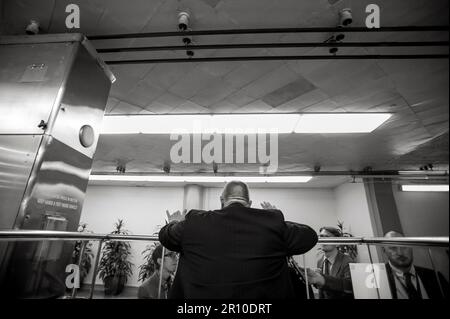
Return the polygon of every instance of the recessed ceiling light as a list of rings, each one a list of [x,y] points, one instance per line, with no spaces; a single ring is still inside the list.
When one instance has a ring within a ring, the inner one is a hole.
[[[401,191],[418,192],[448,192],[449,190],[449,185],[401,185]]]
[[[134,182],[153,182],[196,183],[225,183],[230,181],[237,180],[249,183],[305,183],[311,180],[312,176],[187,176],[165,175],[91,175],[89,178],[90,181],[111,181]]]
[[[366,133],[371,132],[387,120],[391,115],[387,113],[310,113],[306,114],[219,114],[211,115],[207,114],[153,115],[104,116],[102,134],[181,134],[204,133],[239,134],[262,133],[276,133],[280,134],[293,133]]]
[[[386,121],[392,115],[387,113],[327,113],[325,114],[303,114],[300,119],[295,129],[295,133],[370,133]]]

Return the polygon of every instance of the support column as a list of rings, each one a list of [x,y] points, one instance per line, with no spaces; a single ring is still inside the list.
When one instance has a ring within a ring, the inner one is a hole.
[[[199,185],[193,184],[189,184],[184,187],[184,190],[183,209],[185,209],[188,211],[192,209],[203,209],[203,187]]]
[[[397,207],[393,193],[391,181],[375,179],[366,179],[364,184],[365,184],[366,193],[370,212],[373,220],[375,235],[381,237],[389,231],[395,231],[403,233],[402,227],[398,213]]]

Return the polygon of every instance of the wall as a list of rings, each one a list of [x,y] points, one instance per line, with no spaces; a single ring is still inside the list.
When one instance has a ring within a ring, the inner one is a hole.
[[[84,205],[81,220],[88,223],[88,228],[97,233],[109,233],[113,228],[114,223],[119,217],[124,219],[126,228],[134,234],[153,234],[159,227],[163,221],[166,210],[173,211],[183,208],[183,187],[135,187],[93,186],[89,185],[87,192],[86,201]],[[268,201],[282,210],[287,220],[307,224],[317,230],[324,225],[336,225],[336,220],[334,192],[330,189],[252,189],[251,196],[255,207],[259,207],[262,201]],[[135,266],[132,277],[126,285],[133,286],[139,286],[138,277],[138,266],[144,262],[141,253],[147,243],[132,242],[132,261]],[[220,208],[219,196],[221,188],[204,188],[203,192],[204,209],[215,209]],[[315,267],[317,249],[313,249],[305,256],[308,267]],[[85,281],[90,283],[92,279],[92,269]],[[103,284],[98,278],[96,284]],[[299,263],[303,265],[303,261],[298,258]]]
[[[180,209],[183,205],[183,187],[128,187],[106,186],[88,186],[86,198],[81,217],[81,221],[88,224],[88,229],[96,233],[109,233],[113,230],[114,224],[118,218],[124,219],[125,228],[131,231],[132,234],[140,234],[153,235],[164,223],[166,216],[166,210],[173,211]],[[141,253],[148,243],[142,242],[131,242],[132,250],[132,256],[131,261],[135,266],[132,276],[127,284],[131,286],[138,286],[138,267],[142,264],[143,260]],[[92,274],[93,268],[84,282],[90,283],[92,279]],[[101,280],[97,279],[97,284],[102,284]]]
[[[336,216],[338,220],[344,223],[344,231],[351,233],[354,237],[374,237],[375,233],[373,227],[365,192],[364,184],[360,183],[347,183],[339,186],[335,189],[335,198]],[[370,260],[368,250],[365,246],[358,246],[358,262],[369,262]],[[371,248],[372,257],[375,262],[378,262],[378,256],[376,250]]]

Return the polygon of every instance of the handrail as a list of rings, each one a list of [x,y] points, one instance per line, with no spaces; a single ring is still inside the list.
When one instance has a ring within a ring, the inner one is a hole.
[[[95,240],[128,241],[158,241],[158,236],[144,235],[126,235],[104,234],[74,232],[54,231],[30,230],[4,230],[0,232],[0,241],[7,241],[11,240],[24,241],[49,240]],[[448,247],[449,243],[449,237],[398,237],[394,238],[374,237],[329,237],[325,238],[319,238],[319,244],[334,244],[338,245],[349,244],[357,244],[385,245],[408,246],[423,246]]]

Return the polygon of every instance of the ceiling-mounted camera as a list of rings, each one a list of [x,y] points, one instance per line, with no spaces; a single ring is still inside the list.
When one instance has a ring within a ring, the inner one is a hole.
[[[189,13],[185,12],[180,12],[178,15],[178,26],[179,30],[184,31],[185,31],[188,29],[189,25],[189,21],[190,17]]]
[[[339,25],[344,26],[346,26],[352,23],[353,19],[352,17],[352,13],[351,9],[347,8],[340,10],[339,13]]]

